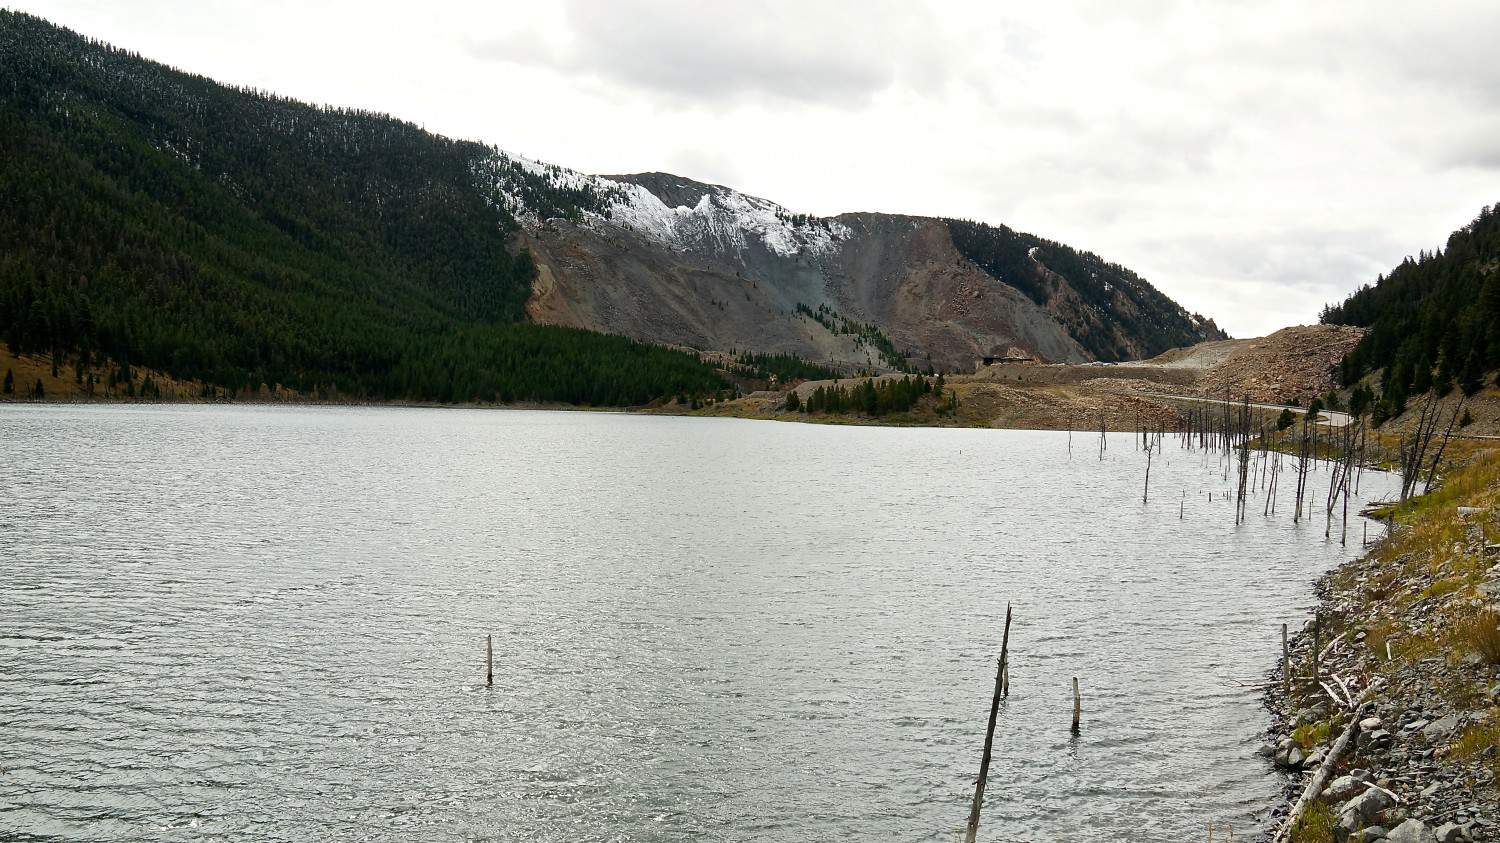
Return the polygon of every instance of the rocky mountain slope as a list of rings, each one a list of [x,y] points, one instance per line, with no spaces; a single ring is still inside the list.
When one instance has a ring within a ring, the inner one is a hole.
[[[779,205],[723,187],[662,173],[594,177],[497,151],[479,170],[488,193],[523,223],[524,240],[538,264],[538,277],[526,311],[536,321],[619,333],[645,340],[716,350],[739,349],[791,353],[853,369],[938,368],[968,370],[979,356],[1018,350],[1048,361],[1120,360],[1152,356],[1171,347],[1226,337],[1211,321],[1189,313],[1126,269],[1051,241],[978,223],[877,213],[853,213],[824,218],[792,213]]]
[[[1264,337],[1207,342],[1172,350],[1142,364],[1167,369],[1192,371],[1195,375],[1194,391],[1203,397],[1222,398],[1227,394],[1236,399],[1247,397],[1253,402],[1280,403],[1293,400],[1304,403],[1337,387],[1340,362],[1361,340],[1364,330],[1355,327],[1328,325],[1290,326]]]

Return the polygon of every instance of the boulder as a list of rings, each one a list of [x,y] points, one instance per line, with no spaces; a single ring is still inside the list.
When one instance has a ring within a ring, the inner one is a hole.
[[[1277,745],[1274,762],[1277,766],[1288,769],[1299,769],[1304,765],[1307,756],[1301,745],[1291,738],[1285,738]]]
[[[1448,822],[1438,827],[1434,832],[1434,836],[1438,843],[1460,843],[1463,839],[1462,827],[1457,824],[1452,822]]]
[[[1343,803],[1364,788],[1363,784],[1351,776],[1345,775],[1334,779],[1326,787],[1322,797],[1330,803]]]
[[[1408,819],[1388,833],[1386,839],[1392,843],[1436,843],[1437,838],[1432,830],[1424,823],[1416,819]]]
[[[1374,819],[1378,813],[1394,804],[1394,800],[1381,789],[1371,787],[1344,803],[1339,810],[1339,815],[1352,814],[1358,817],[1360,821],[1360,827]]]
[[[1344,811],[1339,814],[1334,831],[1334,839],[1341,842],[1359,839],[1357,835],[1366,827],[1366,822],[1356,811]]]

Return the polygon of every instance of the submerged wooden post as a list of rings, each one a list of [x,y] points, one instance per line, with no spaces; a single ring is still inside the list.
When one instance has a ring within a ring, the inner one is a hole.
[[[487,634],[486,639],[486,660],[487,664],[486,679],[486,686],[490,688],[493,684],[493,667],[492,636]]]
[[[1006,669],[1006,655],[1008,648],[1008,638],[1011,621],[1011,607],[1008,603],[1006,619],[1002,641],[1002,654],[997,666],[996,683],[990,711],[980,770],[976,785],[975,793],[965,834],[965,843],[975,843],[992,751],[993,738]]]
[[[1291,677],[1292,667],[1289,654],[1288,631],[1288,625],[1283,622],[1281,630],[1283,657],[1284,689],[1288,710],[1290,711],[1292,691],[1292,681]]]
[[[1073,677],[1072,682],[1074,702],[1071,730],[1074,734],[1078,733],[1080,728],[1081,698],[1079,690],[1078,677]]]

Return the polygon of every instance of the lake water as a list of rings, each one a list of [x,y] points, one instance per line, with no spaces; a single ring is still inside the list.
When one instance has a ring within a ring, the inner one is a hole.
[[[1293,526],[1288,492],[1272,520],[1255,497],[1248,523],[1235,527],[1219,463],[1169,441],[1152,466],[1152,502],[1140,504],[1144,458],[1127,434],[1112,435],[1102,463],[1096,435],[1052,432],[863,428],[585,413],[408,409],[9,406],[0,408],[0,830],[5,839],[668,841],[952,840],[965,819],[979,760],[1007,601],[1014,603],[1012,695],[1001,707],[982,840],[1202,840],[1210,819],[1250,840],[1281,781],[1254,752],[1268,719],[1253,688],[1279,654],[1279,623],[1304,620],[1312,578],[1359,548],[1363,524],[1351,523],[1349,550],[1323,539],[1323,522]],[[1083,688],[1082,733],[1070,736],[1072,676]],[[494,688],[484,687],[484,635],[494,634]],[[1389,493],[1387,478],[1365,474],[1364,498]]]

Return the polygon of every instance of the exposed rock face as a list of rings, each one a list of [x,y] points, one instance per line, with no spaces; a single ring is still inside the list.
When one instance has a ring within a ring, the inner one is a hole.
[[[873,349],[796,311],[799,304],[811,309],[826,305],[838,318],[876,325],[904,355],[951,370],[967,369],[995,347],[1016,347],[1049,361],[1081,362],[1090,357],[1047,312],[1013,288],[994,280],[957,254],[940,222],[924,219],[862,214],[839,217],[848,234],[839,248],[783,255],[752,239],[724,250],[727,241],[701,243],[684,250],[607,224],[586,225],[556,219],[530,227],[526,240],[539,264],[539,278],[527,312],[538,321],[595,329],[651,341],[706,349],[796,353],[811,361],[831,361],[861,368],[890,369]]]
[[[856,212],[826,219],[794,214],[773,203],[726,188],[662,173],[599,177],[499,154],[477,176],[523,224],[521,238],[537,260],[539,273],[527,311],[535,321],[601,330],[649,341],[722,351],[791,352],[810,360],[863,369],[890,370],[893,362],[878,346],[885,341],[910,362],[956,371],[971,371],[976,359],[1006,348],[1049,362],[1086,362],[1102,347],[1115,357],[1152,353],[1170,345],[1154,326],[1171,323],[1173,338],[1210,339],[1224,336],[1211,321],[1193,317],[1130,273],[1130,293],[1101,298],[1108,308],[1085,299],[1064,275],[1032,260],[1023,277],[1003,279],[959,253],[945,219]],[[1071,260],[1065,269],[1075,275],[1124,270],[1058,244],[1031,238],[1055,251],[1054,261]],[[1045,284],[1045,295],[1023,293],[1016,285]],[[1018,249],[1031,240],[1005,229]],[[823,320],[800,311],[798,306],[827,313]],[[1109,344],[1100,345],[1099,332],[1109,332]]]

